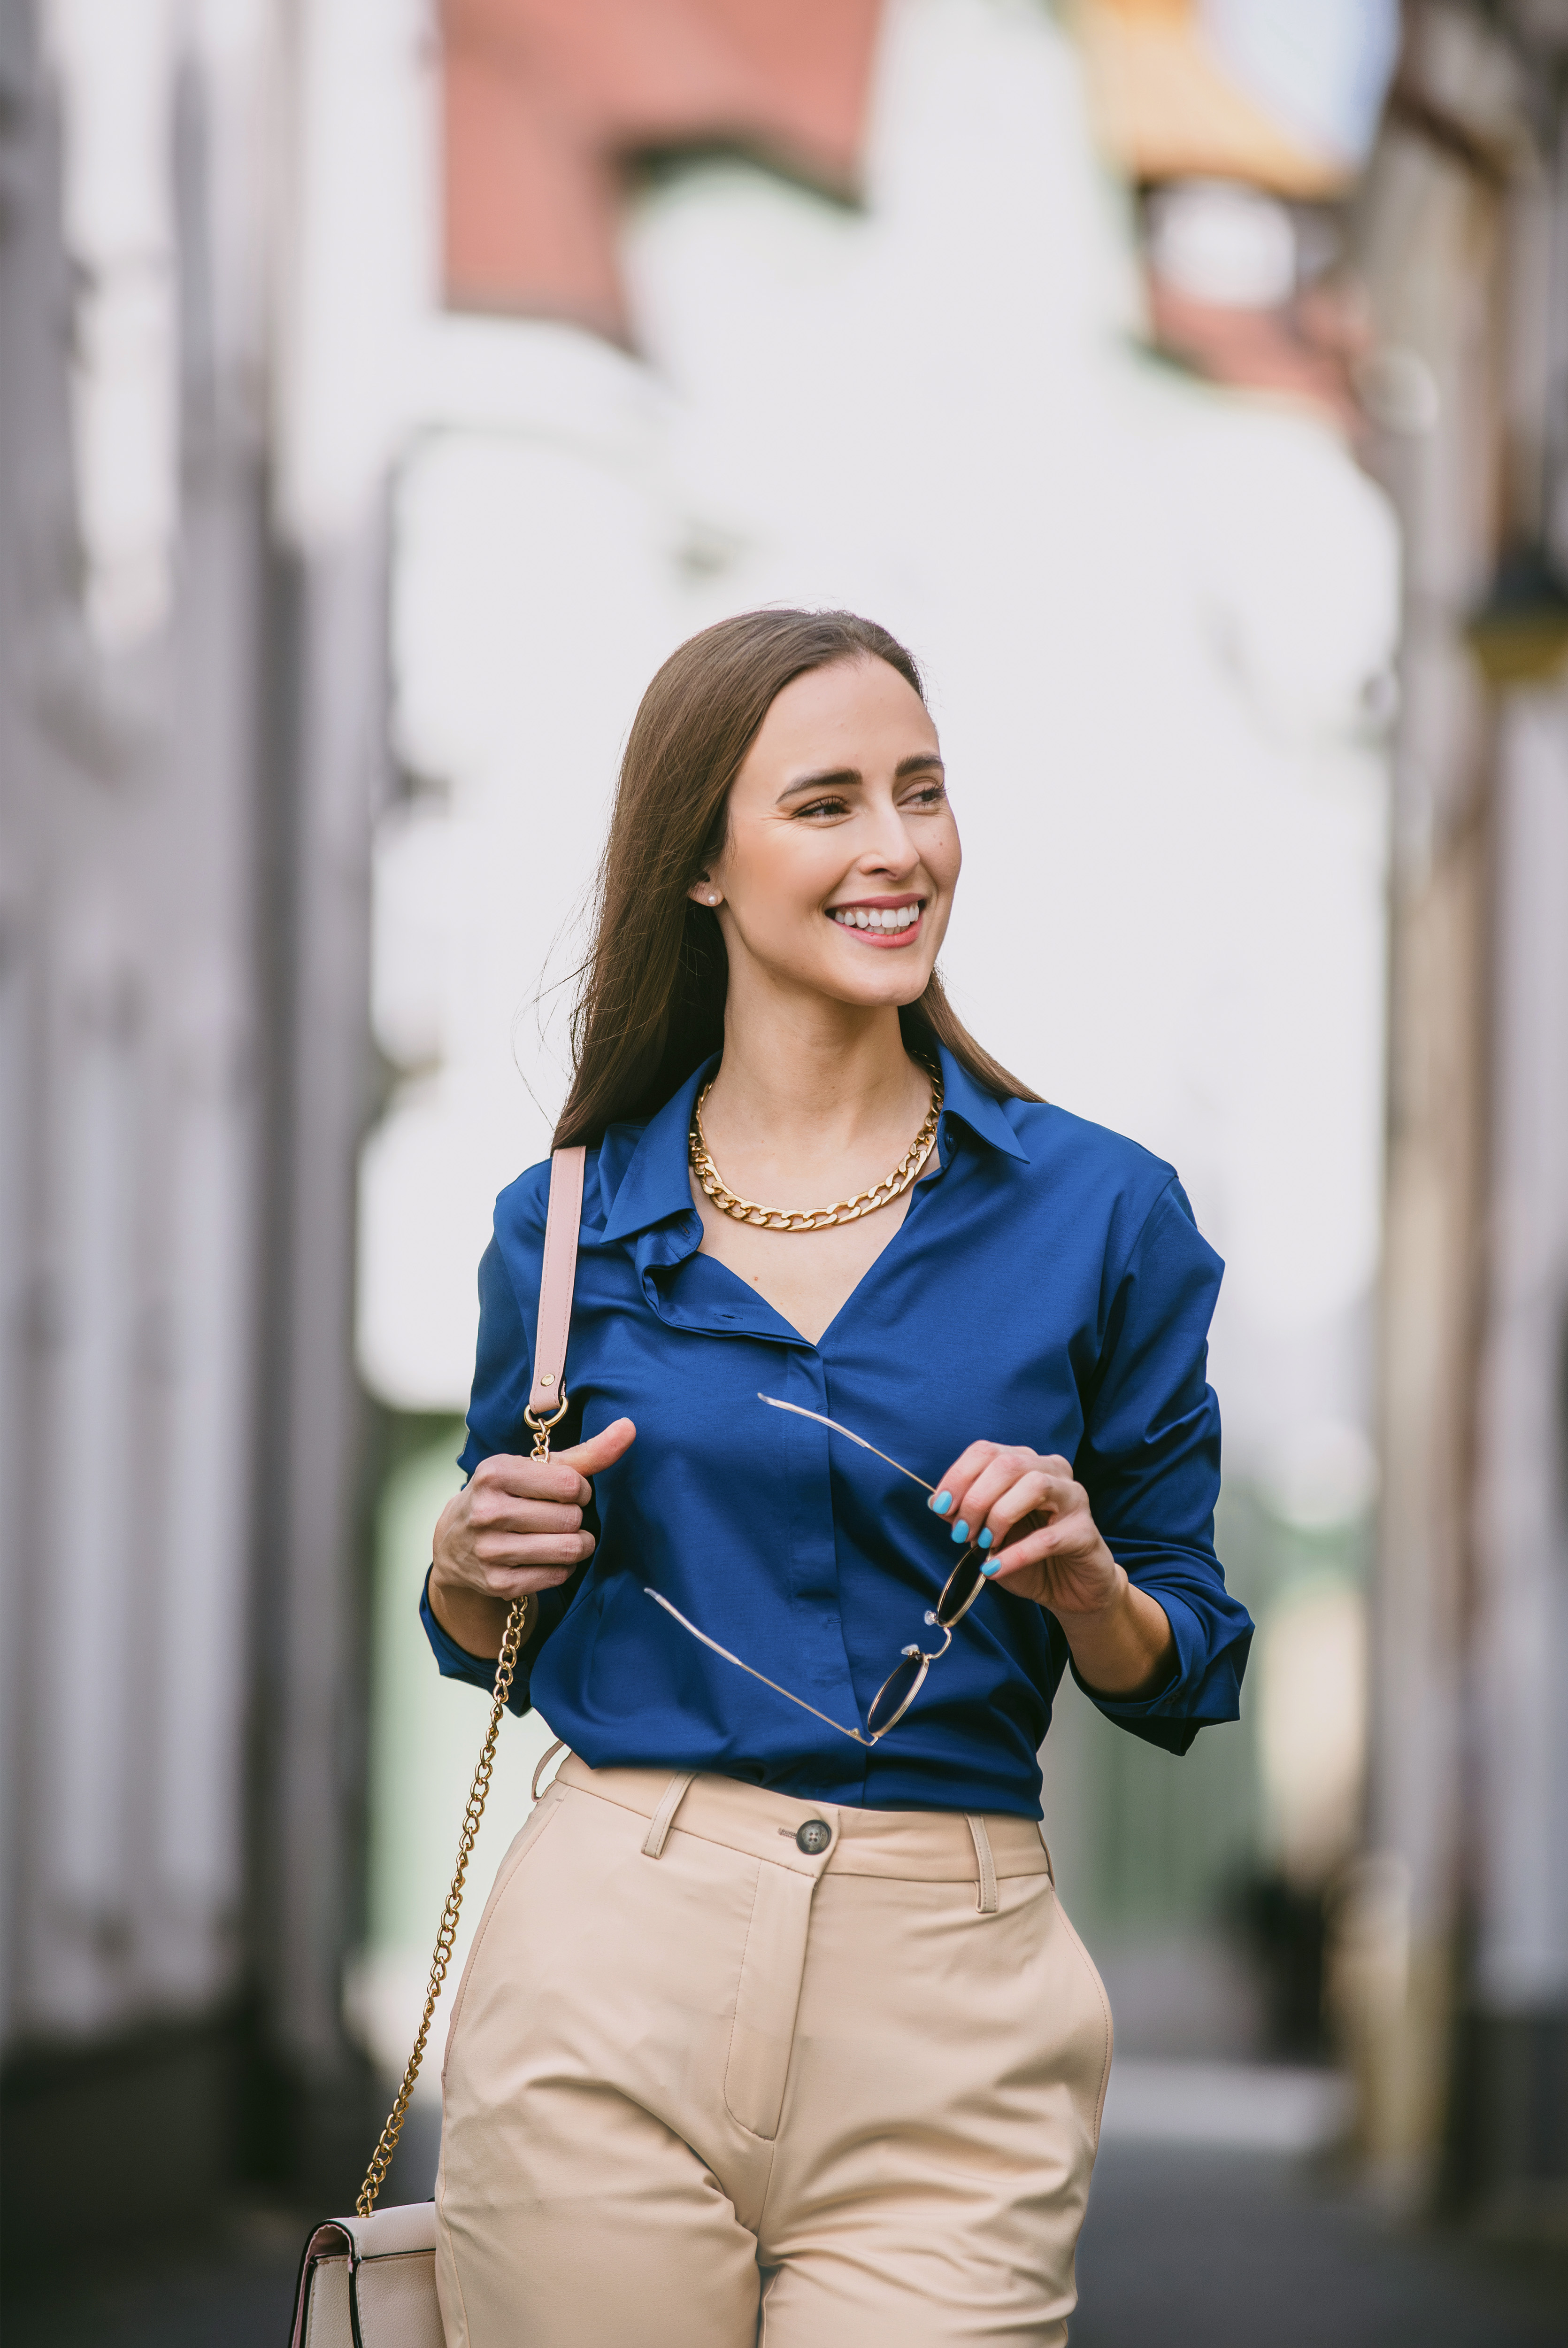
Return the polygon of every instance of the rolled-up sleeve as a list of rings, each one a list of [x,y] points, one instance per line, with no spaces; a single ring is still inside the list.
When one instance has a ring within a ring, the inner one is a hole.
[[[1220,1419],[1217,1401],[1206,1380],[1207,1335],[1224,1265],[1200,1234],[1178,1182],[1166,1184],[1143,1224],[1111,1294],[1100,1358],[1085,1400],[1085,1434],[1076,1465],[1101,1533],[1132,1581],[1161,1604],[1170,1622],[1176,1658],[1168,1680],[1149,1696],[1122,1701],[1078,1684],[1108,1719],[1174,1754],[1185,1753],[1202,1726],[1238,1718],[1240,1685],[1254,1628],[1246,1611],[1228,1593],[1214,1545],[1214,1518],[1220,1480]]]

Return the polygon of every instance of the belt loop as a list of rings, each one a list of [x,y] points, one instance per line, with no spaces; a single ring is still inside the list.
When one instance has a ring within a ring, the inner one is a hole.
[[[978,1910],[983,1914],[994,1914],[999,1910],[997,1882],[990,1844],[983,1818],[977,1815],[966,1814],[976,1853],[978,1874]]]
[[[536,1766],[532,1777],[531,1795],[533,1802],[537,1804],[540,1797],[540,1779],[546,1767],[553,1757],[566,1748],[566,1740],[558,1738],[546,1750]]]
[[[673,1775],[652,1817],[641,1849],[644,1855],[655,1859],[661,1856],[678,1808],[693,1779],[694,1772]]]
[[[1046,1859],[1048,1878],[1055,1890],[1054,1869],[1046,1836],[1043,1819],[1038,1821],[1038,1828],[1041,1844]]]

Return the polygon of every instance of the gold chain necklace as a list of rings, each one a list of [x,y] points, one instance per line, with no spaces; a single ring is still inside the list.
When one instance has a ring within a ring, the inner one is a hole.
[[[768,1208],[741,1199],[727,1188],[705,1144],[701,1113],[713,1080],[704,1086],[694,1105],[689,1136],[689,1161],[705,1195],[722,1211],[739,1221],[778,1231],[809,1231],[858,1220],[897,1199],[916,1181],[935,1140],[943,1103],[943,1083],[938,1066],[923,1058],[920,1063],[931,1078],[932,1093],[928,1111],[911,1146],[892,1173],[866,1191],[824,1209],[797,1211]]]

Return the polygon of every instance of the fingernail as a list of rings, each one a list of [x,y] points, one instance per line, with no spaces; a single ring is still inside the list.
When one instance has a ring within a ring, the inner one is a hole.
[[[993,1536],[989,1529],[982,1529],[978,1539],[978,1546],[983,1550],[988,1549],[992,1545]]]
[[[929,1504],[934,1512],[943,1516],[952,1505],[952,1495],[945,1490],[935,1494]]]
[[[994,1557],[983,1562],[981,1569],[982,1574],[988,1578],[993,1576],[999,1569],[999,1557]]]
[[[956,1544],[967,1542],[968,1536],[968,1528],[964,1520],[960,1519],[951,1528],[951,1539]]]

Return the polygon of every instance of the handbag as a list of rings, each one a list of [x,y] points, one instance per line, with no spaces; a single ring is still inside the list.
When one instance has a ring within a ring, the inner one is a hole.
[[[444,2348],[445,2339],[436,2284],[436,2209],[433,2201],[375,2209],[400,2135],[454,1949],[466,1873],[486,1805],[502,1718],[523,1642],[531,1628],[537,1601],[530,1594],[515,1601],[509,1611],[497,1664],[490,1718],[462,1822],[456,1867],[436,1941],[423,2015],[405,2072],[360,2189],[354,2216],[328,2219],[315,2226],[303,2248],[296,2289],[290,2348]],[[538,1315],[537,1369],[524,1416],[534,1436],[532,1457],[548,1458],[550,1433],[569,1406],[564,1378],[583,1189],[585,1149],[576,1146],[553,1152]]]

